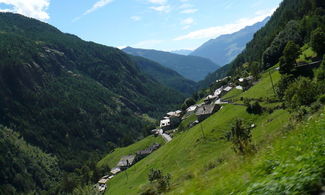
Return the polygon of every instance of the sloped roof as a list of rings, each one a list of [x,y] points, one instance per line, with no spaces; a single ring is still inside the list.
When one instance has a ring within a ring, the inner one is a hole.
[[[160,146],[160,144],[153,144],[153,145],[143,150],[137,152],[137,155],[146,155],[150,154],[154,151],[158,149]]]
[[[204,105],[198,108],[196,112],[196,115],[206,115],[211,114],[213,113],[216,106],[217,105],[212,104],[210,105]]]
[[[124,156],[122,157],[117,165],[119,167],[124,167],[132,165],[135,159],[136,155],[127,155],[129,156]]]

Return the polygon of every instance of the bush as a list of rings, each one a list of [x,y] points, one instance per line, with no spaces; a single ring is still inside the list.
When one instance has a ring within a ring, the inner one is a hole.
[[[325,80],[325,56],[324,54],[321,66],[317,69],[315,71],[315,78],[317,82],[320,82]]]
[[[276,91],[277,95],[281,100],[284,97],[285,93],[285,92],[290,84],[294,81],[294,76],[290,74],[289,75],[287,74],[283,74],[285,75],[281,75],[281,79],[277,85],[276,86]]]
[[[315,101],[318,94],[317,86],[310,79],[302,77],[299,77],[296,81],[289,85],[288,89],[285,92],[285,96],[284,98],[286,103],[290,108],[294,109],[304,105],[309,105]]]
[[[233,148],[235,152],[240,154],[243,155],[248,154],[254,151],[255,149],[251,142],[252,135],[251,132],[251,128],[244,124],[243,120],[239,119],[237,119],[234,125],[231,129],[230,139],[233,144]]]
[[[321,104],[325,104],[325,94],[324,94],[320,96],[319,96],[318,100]]]
[[[263,107],[259,104],[260,103],[256,101],[251,104],[248,104],[247,109],[246,109],[248,113],[255,114],[262,114],[263,112]]]
[[[157,169],[151,169],[148,175],[148,179],[150,183],[150,184],[146,186],[143,193],[140,194],[145,195],[154,195],[163,193],[168,191],[170,187],[170,181],[171,177],[170,174],[168,174],[164,176],[161,170]]]

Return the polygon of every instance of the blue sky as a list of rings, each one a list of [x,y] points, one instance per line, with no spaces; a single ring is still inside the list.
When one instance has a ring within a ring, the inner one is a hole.
[[[141,48],[166,50],[191,49],[195,49],[209,39],[214,38],[222,34],[228,34],[237,31],[245,26],[250,25],[262,20],[273,13],[282,0],[168,0],[62,0],[0,0],[0,11],[8,11],[15,12],[45,21],[65,32],[75,34],[85,40],[99,43],[110,46],[119,47],[131,46]]]

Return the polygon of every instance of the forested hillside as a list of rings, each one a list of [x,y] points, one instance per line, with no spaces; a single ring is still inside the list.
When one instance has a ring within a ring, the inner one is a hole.
[[[216,70],[220,67],[214,63],[210,60],[205,58],[194,56],[190,56],[180,55],[172,53],[162,51],[154,50],[140,49],[128,47],[122,50],[127,53],[136,56],[140,56],[149,59],[177,72],[184,77],[191,80],[195,81],[199,81],[203,79],[207,74]]]
[[[134,60],[141,71],[151,76],[152,78],[169,87],[185,94],[189,96],[197,90],[197,85],[198,84],[193,81],[186,79],[178,73],[155,62],[139,56],[133,56],[132,59]]]
[[[312,32],[318,27],[324,29],[325,21],[325,14],[324,12],[325,2],[321,0],[295,0],[297,1],[284,0],[265,26],[254,35],[254,39],[248,43],[245,50],[237,56],[235,60],[225,67],[230,72],[227,74],[235,74],[241,72],[245,69],[242,65],[246,63],[251,64],[245,68],[254,69],[258,71],[264,70],[276,64],[281,56],[284,48],[289,40],[291,40],[302,46],[310,41]],[[215,80],[226,75],[224,73],[216,71],[206,79]],[[252,66],[253,62],[257,62],[258,66]],[[206,84],[209,82],[202,82]],[[203,86],[207,88],[207,85]]]
[[[162,85],[139,71],[136,65],[130,57],[119,50],[90,42],[86,42],[73,35],[64,34],[55,28],[42,22],[15,14],[7,13],[0,13],[0,124],[8,127],[19,134],[26,142],[39,150],[52,155],[53,159],[44,154],[44,156],[55,163],[57,158],[60,173],[70,172],[85,165],[85,161],[94,161],[102,154],[111,150],[117,146],[123,146],[147,135],[149,128],[153,123],[153,118],[157,118],[183,101],[183,95]],[[38,179],[46,178],[47,170],[43,173],[33,173],[33,178],[18,178],[14,190],[13,186],[6,188],[5,194],[10,194],[15,191],[25,193],[35,189],[48,190],[48,184],[43,184],[43,181],[37,182]],[[1,156],[7,156],[1,159],[2,170],[8,168],[4,162],[11,162],[18,157],[8,155],[6,150],[1,150]],[[64,180],[62,186],[69,186],[61,190],[71,190],[78,184],[77,179],[67,185],[68,180]],[[24,170],[20,166],[24,166],[22,161],[19,166],[14,166],[10,170],[13,175]],[[12,178],[7,178],[6,174],[2,174],[0,179],[3,184],[9,183]],[[23,185],[23,179],[28,183],[27,187],[17,188],[18,185]],[[1,128],[1,133],[6,133],[6,128]],[[26,164],[30,157],[26,153]],[[14,145],[18,142],[10,142]]]

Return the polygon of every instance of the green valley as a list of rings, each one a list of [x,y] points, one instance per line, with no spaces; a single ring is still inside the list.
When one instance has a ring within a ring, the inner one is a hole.
[[[204,1],[183,0],[179,1],[159,0],[128,1],[98,0],[86,2],[73,0],[64,2],[49,0],[0,1],[0,194],[89,195],[160,195],[165,194],[212,195],[325,195],[325,0],[290,0]],[[220,68],[215,62],[228,63]],[[191,51],[197,56],[187,55]]]

